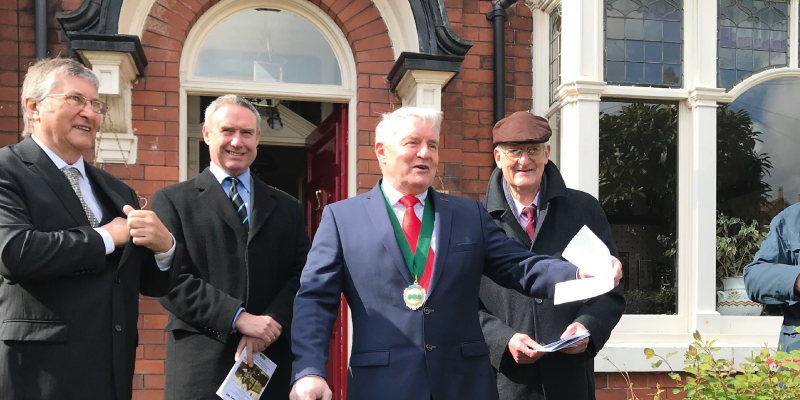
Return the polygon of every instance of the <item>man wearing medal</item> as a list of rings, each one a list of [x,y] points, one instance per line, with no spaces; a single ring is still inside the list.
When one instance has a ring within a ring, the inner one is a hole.
[[[555,283],[588,276],[568,262],[534,254],[506,236],[478,201],[435,192],[431,187],[437,168],[441,112],[432,109],[404,107],[384,116],[376,128],[375,151],[384,177],[372,190],[359,196],[326,206],[301,278],[301,287],[295,299],[291,337],[295,360],[292,367],[293,386],[291,400],[331,399],[331,392],[325,380],[330,337],[342,292],[350,306],[353,336],[347,383],[347,400],[402,399],[497,399],[498,395],[487,347],[478,319],[478,298],[481,276],[485,275],[499,284],[530,296],[552,299]],[[597,261],[612,263],[615,273],[615,284],[621,277],[621,264],[615,259]]]

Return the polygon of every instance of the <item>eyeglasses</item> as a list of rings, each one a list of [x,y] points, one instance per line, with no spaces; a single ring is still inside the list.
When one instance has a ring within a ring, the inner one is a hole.
[[[73,106],[81,108],[85,107],[86,103],[89,102],[93,111],[98,114],[105,115],[108,109],[108,107],[106,103],[98,99],[87,100],[83,95],[76,93],[66,93],[62,94],[52,94],[45,97],[63,97],[66,103]]]
[[[545,146],[531,146],[524,149],[515,147],[501,148],[504,153],[510,160],[515,161],[519,160],[522,156],[523,152],[527,153],[529,159],[536,159],[543,155],[545,151]]]

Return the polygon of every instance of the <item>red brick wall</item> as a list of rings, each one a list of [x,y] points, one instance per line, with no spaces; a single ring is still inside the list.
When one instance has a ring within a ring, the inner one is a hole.
[[[636,399],[638,400],[653,399],[657,385],[666,391],[659,397],[663,400],[670,399],[685,399],[685,393],[672,394],[673,389],[677,387],[674,381],[669,377],[667,373],[630,373],[628,376],[629,382],[622,373],[595,373],[596,394],[597,400],[623,400]]]

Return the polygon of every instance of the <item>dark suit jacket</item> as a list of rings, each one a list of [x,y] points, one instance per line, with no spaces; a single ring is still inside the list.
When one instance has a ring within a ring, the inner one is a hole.
[[[498,370],[497,381],[501,399],[525,400],[542,399],[557,400],[561,399],[576,400],[595,398],[594,377],[594,356],[604,345],[623,313],[626,305],[622,293],[622,284],[608,293],[586,302],[575,302],[555,306],[551,299],[533,299],[499,286],[487,279],[482,280],[480,298],[483,306],[480,311],[482,329],[490,348],[493,367]],[[486,197],[483,202],[496,224],[502,228],[508,236],[537,253],[560,257],[563,250],[578,231],[586,224],[606,245],[613,256],[618,255],[606,217],[597,200],[589,194],[567,188],[556,166],[551,161],[545,166],[543,188],[540,194],[539,215],[533,244],[510,209],[502,187],[502,171],[496,168],[490,178]],[[592,333],[586,353],[575,355],[556,353],[547,354],[532,364],[516,364],[507,349],[508,342],[515,333],[520,332],[528,335],[540,344],[555,342],[572,322],[581,322]]]
[[[378,184],[370,192],[326,206],[301,281],[301,287],[295,300],[295,316],[292,326],[292,348],[296,358],[293,367],[293,380],[308,375],[324,376],[332,327],[336,317],[340,296],[343,292],[351,310],[353,329],[352,351],[349,363],[347,390],[347,400],[402,399],[497,399],[497,391],[489,359],[489,350],[481,332],[477,314],[479,284],[484,274],[502,285],[539,297],[552,297],[555,283],[575,278],[577,268],[566,262],[533,254],[506,236],[477,201],[438,193],[430,188],[426,201],[432,201],[435,212],[434,232],[437,236],[437,246],[429,294],[424,307],[413,312],[403,302],[402,291],[413,282],[394,234],[385,201]]]
[[[230,199],[208,168],[196,178],[161,189],[153,197],[153,209],[179,240],[186,244],[177,285],[161,302],[169,312],[165,399],[218,399],[215,392],[235,362],[234,355],[242,334],[231,334],[232,323],[239,306],[253,315],[271,315],[284,328],[281,337],[263,352],[278,365],[262,399],[288,399],[291,356],[289,339],[293,300],[299,287],[300,276],[310,246],[301,208],[297,200],[253,177],[251,189],[251,223],[248,235],[238,216]]]
[[[0,399],[131,399],[137,341],[138,295],[159,296],[169,292],[171,273],[159,270],[151,251],[131,243],[107,256],[101,236],[91,228],[78,198],[66,178],[38,145],[30,138],[0,150]],[[126,203],[138,209],[139,202],[133,190],[109,174],[87,164],[86,171],[96,197],[103,211],[103,224],[122,214],[122,208]]]

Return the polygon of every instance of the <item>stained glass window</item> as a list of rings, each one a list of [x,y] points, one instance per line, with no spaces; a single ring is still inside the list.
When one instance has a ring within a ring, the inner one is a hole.
[[[338,61],[329,43],[316,27],[302,17],[287,11],[267,8],[259,8],[241,11],[229,17],[215,26],[205,39],[198,55],[195,66],[195,76],[211,78],[271,82],[341,85],[341,73]]]
[[[605,0],[606,17],[605,22],[605,79],[610,84],[632,84],[656,86],[680,87],[682,83],[682,34],[683,0]]]
[[[746,77],[769,68],[787,66],[788,2],[780,1],[719,0],[719,12],[718,83],[720,87],[729,88]]]
[[[561,84],[560,68],[561,64],[560,60],[561,46],[561,6],[559,5],[550,15],[550,46],[549,50],[550,54],[550,83],[551,103],[555,101],[555,97],[558,86]]]
[[[675,314],[677,310],[677,177],[678,112],[676,103],[616,102],[604,101],[600,103],[600,148],[599,200],[608,220],[624,271],[626,281],[624,291],[628,306],[625,312],[629,314]]]

